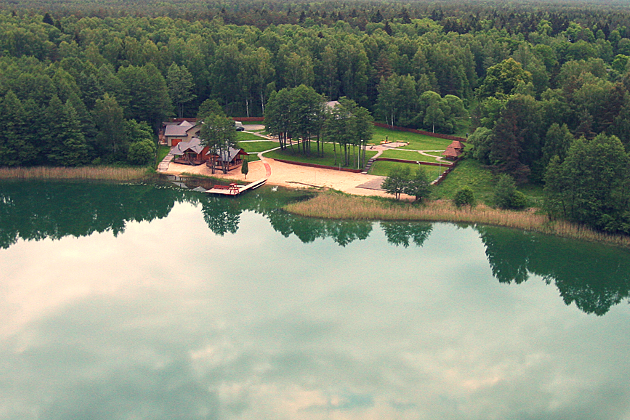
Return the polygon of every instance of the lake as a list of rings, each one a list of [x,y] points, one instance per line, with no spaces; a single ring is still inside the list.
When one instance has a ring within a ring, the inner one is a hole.
[[[279,209],[285,202],[307,198],[307,193],[263,188],[238,198],[215,198],[162,185],[116,185],[75,183],[2,182],[0,188],[0,419],[331,419],[630,419],[630,306],[630,251],[493,227],[416,223],[338,222],[294,217]]]

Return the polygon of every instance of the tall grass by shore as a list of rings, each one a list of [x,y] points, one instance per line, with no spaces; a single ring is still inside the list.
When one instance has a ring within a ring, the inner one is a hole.
[[[441,200],[428,202],[422,205],[407,203],[388,202],[383,200],[366,197],[350,196],[334,192],[327,192],[318,195],[311,199],[285,206],[285,210],[291,213],[308,217],[354,220],[411,221],[459,222],[464,223],[475,223],[513,228],[553,235],[567,238],[612,244],[618,246],[630,248],[630,237],[621,235],[612,235],[599,232],[579,225],[564,221],[550,221],[547,216],[526,211],[519,212],[495,209],[482,204],[472,208],[457,208],[449,201]]]
[[[102,167],[79,167],[75,168],[57,167],[31,167],[25,168],[21,167],[11,168],[0,168],[0,179],[29,179],[52,180],[107,180],[124,182],[138,180],[149,177],[150,175],[146,168],[128,168]]]

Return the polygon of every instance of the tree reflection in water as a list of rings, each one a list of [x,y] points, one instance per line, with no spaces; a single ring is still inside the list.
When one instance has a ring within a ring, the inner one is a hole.
[[[41,182],[2,182],[0,191],[0,248],[8,248],[19,239],[28,240],[38,240],[46,238],[58,239],[68,236],[80,237],[89,235],[93,233],[111,231],[115,236],[124,231],[127,221],[148,221],[168,216],[175,203],[183,200],[190,201],[181,190],[150,185],[130,185],[98,184],[82,182],[73,183]]]
[[[565,304],[575,303],[578,308],[586,313],[600,315],[607,313],[611,307],[629,298],[630,282],[630,256],[627,250],[596,244],[557,238],[543,235],[493,227],[476,227],[486,248],[486,254],[494,276],[502,283],[521,283],[528,280],[531,274],[542,277],[547,284],[555,283]]]
[[[431,234],[432,230],[432,226],[430,223],[412,222],[382,222],[381,226],[387,238],[388,242],[394,245],[408,247],[412,241],[417,246],[421,247]]]
[[[128,221],[149,221],[167,216],[178,201],[200,205],[205,221],[212,232],[218,235],[237,232],[242,212],[251,211],[264,215],[275,230],[285,237],[294,235],[305,243],[327,238],[344,247],[355,241],[368,239],[374,223],[365,221],[340,221],[299,217],[285,212],[281,208],[289,202],[310,198],[310,192],[263,188],[235,198],[212,197],[205,194],[159,185],[127,185],[57,182],[11,182],[0,183],[0,248],[8,248],[19,240],[59,239],[68,236],[86,236],[96,232],[111,231],[115,236],[123,232]],[[494,277],[503,283],[523,283],[533,275],[539,276],[548,284],[555,284],[567,306],[574,302],[580,310],[590,314],[602,315],[608,312],[612,306],[630,298],[630,256],[627,250],[597,244],[574,241],[514,230],[492,227],[477,226]],[[389,243],[398,246],[409,247],[412,243],[421,248],[433,230],[432,224],[408,222],[382,222],[380,225]]]

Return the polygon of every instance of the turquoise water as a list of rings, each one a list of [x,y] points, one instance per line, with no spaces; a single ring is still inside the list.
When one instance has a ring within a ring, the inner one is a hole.
[[[236,199],[218,199],[164,187],[78,184],[0,183],[0,396],[0,419],[626,419],[630,418],[629,364],[627,353],[630,343],[630,260],[628,251],[503,229],[445,224],[334,222],[292,217],[276,207],[302,195],[264,189]]]

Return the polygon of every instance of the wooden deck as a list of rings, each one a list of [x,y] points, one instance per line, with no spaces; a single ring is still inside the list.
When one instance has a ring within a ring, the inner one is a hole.
[[[212,188],[205,191],[206,193],[222,195],[235,196],[240,194],[248,190],[255,189],[265,184],[268,178],[262,178],[252,183],[245,185],[230,184],[230,186],[222,186],[216,185]]]

